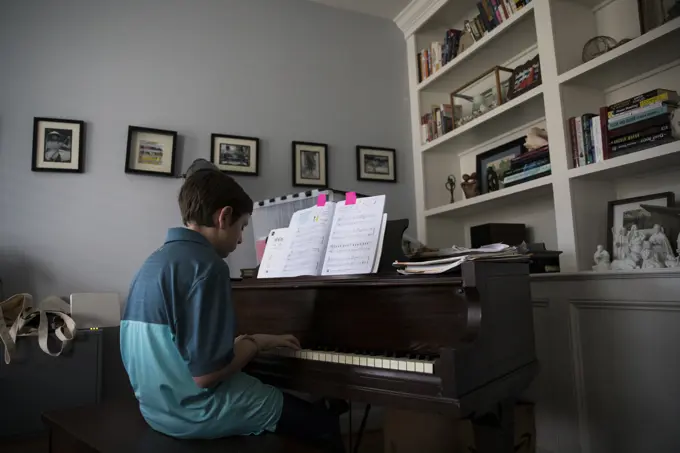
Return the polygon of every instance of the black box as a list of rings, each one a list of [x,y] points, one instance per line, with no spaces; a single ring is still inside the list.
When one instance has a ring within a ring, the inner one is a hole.
[[[470,227],[471,248],[478,248],[484,245],[496,243],[503,243],[512,246],[517,246],[526,240],[526,226],[523,224],[490,223],[486,224]]]

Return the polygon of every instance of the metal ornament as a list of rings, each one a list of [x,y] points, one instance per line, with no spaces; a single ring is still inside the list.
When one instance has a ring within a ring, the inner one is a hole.
[[[445,185],[446,189],[450,192],[450,203],[454,203],[454,192],[456,184],[456,179],[454,175],[449,175],[447,179],[447,181]]]

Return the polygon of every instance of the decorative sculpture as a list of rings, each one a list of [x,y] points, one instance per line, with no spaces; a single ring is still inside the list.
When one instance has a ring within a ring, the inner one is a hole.
[[[471,175],[465,174],[462,176],[463,180],[461,187],[466,197],[467,198],[471,198],[479,195],[477,180],[477,175],[474,171]]]
[[[608,252],[604,249],[602,245],[598,245],[593,257],[594,258],[595,266],[593,266],[593,271],[605,271],[610,270],[610,256]]]
[[[450,203],[454,203],[454,192],[456,184],[456,179],[454,175],[449,175],[447,179],[447,181],[445,185],[446,189],[450,192]]]

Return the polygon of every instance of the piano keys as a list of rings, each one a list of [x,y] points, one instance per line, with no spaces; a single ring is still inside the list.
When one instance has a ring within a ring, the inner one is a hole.
[[[301,277],[289,279],[244,280],[233,284],[234,305],[239,333],[293,334],[301,341],[301,351],[280,350],[260,355],[247,366],[245,371],[273,385],[322,397],[334,397],[384,406],[451,414],[461,418],[470,418],[479,433],[478,448],[480,452],[512,452],[512,401],[528,387],[537,372],[528,268],[525,262],[490,262],[476,261],[463,264],[459,275],[400,276],[395,274],[339,277]]]

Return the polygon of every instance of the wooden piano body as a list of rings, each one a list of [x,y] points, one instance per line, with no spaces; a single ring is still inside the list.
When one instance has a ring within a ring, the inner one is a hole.
[[[478,451],[512,451],[512,402],[530,383],[537,372],[528,264],[523,262],[464,262],[458,275],[402,276],[396,274],[341,277],[313,277],[286,279],[251,279],[233,283],[233,295],[239,333],[295,334],[304,348],[293,356],[288,352],[261,355],[248,365],[246,372],[281,388],[379,405],[449,414],[462,418],[471,418],[483,439],[478,436]]]

